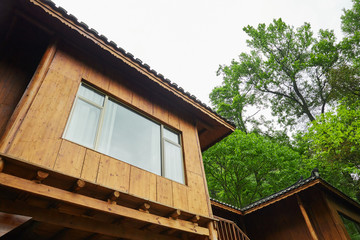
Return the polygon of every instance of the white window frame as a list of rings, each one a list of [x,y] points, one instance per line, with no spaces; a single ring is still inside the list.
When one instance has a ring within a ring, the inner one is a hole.
[[[92,86],[84,82],[81,82],[78,89],[72,108],[71,112],[68,118],[66,126],[64,130],[62,138],[75,143],[96,151],[102,154],[106,154],[98,150],[101,132],[103,127],[104,116],[107,109],[107,105],[110,100],[115,102],[130,111],[149,120],[150,121],[160,126],[160,152],[161,164],[160,162],[161,170],[161,176],[165,176],[165,141],[179,148],[180,152],[180,157],[182,168],[182,181],[178,181],[170,178],[170,180],[178,182],[182,184],[186,184],[185,175],[185,169],[183,155],[182,141],[182,137],[181,132],[177,131],[172,128],[150,118],[149,117],[111,97]],[[94,140],[93,147],[84,146],[83,144],[72,140],[66,137],[76,106],[79,99],[101,110],[98,122],[96,128],[96,132]],[[89,100],[84,97],[79,95],[79,91],[82,86],[84,86],[93,90],[99,94],[104,96],[104,100],[103,107]],[[178,143],[171,140],[165,137],[164,133],[165,129],[177,135],[178,137]],[[109,156],[119,160],[122,160],[110,155]],[[150,170],[142,168],[143,169],[151,172]]]

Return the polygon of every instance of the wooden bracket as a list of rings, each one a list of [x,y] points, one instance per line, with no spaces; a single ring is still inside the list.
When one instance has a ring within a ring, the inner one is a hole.
[[[120,197],[120,192],[116,191],[112,192],[107,201],[108,203],[112,204],[116,204],[116,200]]]
[[[4,168],[5,164],[4,160],[0,157],[0,172],[2,172]]]
[[[149,211],[150,207],[151,207],[149,203],[144,203],[139,207],[139,211],[140,211],[144,212],[149,213]]]
[[[39,170],[38,172],[37,170],[36,176],[34,180],[34,182],[39,183],[37,184],[43,183],[41,182],[49,176],[49,173],[45,172]]]
[[[170,214],[169,218],[171,218],[175,220],[179,218],[178,217],[181,215],[181,211],[178,209],[176,210]]]
[[[86,185],[86,182],[80,179],[79,178],[73,186],[71,190],[73,192],[77,192],[81,189]]]

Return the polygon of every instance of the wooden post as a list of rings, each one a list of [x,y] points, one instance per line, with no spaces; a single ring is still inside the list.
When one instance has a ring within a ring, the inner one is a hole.
[[[296,195],[299,207],[303,216],[309,231],[311,235],[313,240],[318,240],[317,234],[316,233],[311,223],[310,219],[302,202],[299,195],[297,193]]]
[[[214,227],[214,221],[213,223],[212,221],[208,223],[209,235],[209,239],[212,240],[217,240],[218,238],[217,232],[215,228]]]
[[[4,164],[4,160],[0,157],[0,172],[2,172],[4,168],[5,162]]]
[[[120,192],[116,191],[115,191],[109,196],[108,201],[108,203],[112,204],[116,204],[116,200],[120,197]]]
[[[80,179],[78,179],[74,185],[71,190],[73,192],[77,192],[84,187],[86,183],[84,183],[86,182]]]
[[[149,213],[149,211],[150,207],[151,207],[149,203],[144,203],[139,207],[139,211],[140,211],[144,212]]]
[[[42,181],[48,177],[49,175],[49,173],[45,172],[39,170],[39,172],[38,170],[34,181],[34,182],[39,183],[39,184],[43,182]]]

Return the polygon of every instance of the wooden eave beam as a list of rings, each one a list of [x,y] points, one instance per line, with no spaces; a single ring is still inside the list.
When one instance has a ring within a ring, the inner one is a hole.
[[[224,126],[234,132],[235,127],[230,124],[220,117],[211,111],[195,101],[188,96],[182,93],[178,90],[171,86],[167,84],[160,78],[146,69],[142,66],[136,63],[130,58],[126,56],[108,44],[104,41],[100,39],[95,35],[88,32],[82,27],[70,20],[64,17],[58,12],[53,9],[45,3],[39,0],[28,0],[32,3],[37,6],[42,8],[45,12],[56,18],[65,25],[79,33],[82,36],[90,40],[104,50],[108,52],[116,58],[119,59],[145,76],[162,87],[192,106],[208,116],[213,119],[220,123]]]
[[[317,179],[313,181],[306,184],[280,196],[276,198],[264,203],[252,208],[248,210],[244,211],[244,215],[248,214],[255,211],[265,207],[281,200],[289,197],[295,194],[304,190],[317,184],[321,183],[321,179]]]
[[[147,231],[137,229],[126,226],[116,225],[98,221],[92,219],[70,215],[63,213],[61,213],[53,209],[46,209],[33,206],[19,201],[15,202],[10,200],[3,200],[3,198],[0,202],[0,211],[16,214],[22,215],[31,216],[34,221],[43,222],[61,226],[67,228],[74,229],[96,233],[119,238],[123,238],[137,240],[149,239],[150,240],[178,240],[180,239],[170,236],[168,236],[155,233],[151,233],[151,234]]]
[[[3,173],[0,173],[0,185],[44,197],[76,205],[90,209],[120,216],[148,223],[170,228],[176,229],[178,230],[205,236],[209,236],[209,229],[207,228],[196,226],[192,223],[184,220],[178,219],[176,220],[163,217],[149,213],[142,213],[137,210],[114,204],[110,204],[105,201],[100,200],[89,197],[42,184],[35,183],[32,181]]]

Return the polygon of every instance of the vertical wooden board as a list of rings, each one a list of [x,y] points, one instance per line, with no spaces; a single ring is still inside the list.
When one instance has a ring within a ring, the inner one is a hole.
[[[188,187],[182,184],[176,182],[172,182],[173,196],[173,206],[182,210],[188,211],[188,197],[187,190],[188,192]]]
[[[53,168],[55,160],[57,156],[61,143],[61,139],[52,140],[48,139],[38,140],[29,142],[25,141],[19,141],[12,145],[11,151],[9,151],[9,154],[22,159],[31,163],[33,163],[50,169]]]
[[[129,193],[147,199],[154,201],[156,201],[156,177],[157,175],[141,169],[131,165],[130,170],[130,182]]]
[[[207,196],[205,190],[204,181],[201,175],[196,174],[189,171],[187,172],[188,182],[188,201],[189,211],[195,213],[207,216],[209,216],[209,213],[207,201]]]
[[[86,149],[85,157],[84,162],[81,173],[81,178],[87,181],[95,183],[96,181],[97,176],[99,168],[100,156],[100,154],[96,152],[89,149]]]
[[[182,137],[183,143],[183,147],[185,166],[186,170],[188,170],[194,173],[200,174],[201,175],[202,173],[201,166],[200,153],[201,155],[200,150],[198,146],[196,138],[197,136],[195,131],[195,127],[193,126],[189,123],[185,121],[182,121],[181,124]]]
[[[35,163],[44,164],[48,167],[53,167],[57,152],[49,152],[51,151],[59,151],[60,139],[64,130],[66,123],[78,86],[78,82],[71,79],[54,70],[49,70],[40,89],[33,102],[25,118],[7,152],[14,155]],[[57,146],[52,146],[53,143]],[[46,154],[43,156],[40,154]]]
[[[166,103],[164,102],[160,102],[160,100],[156,100],[154,97],[152,100],[153,104],[153,116],[163,122],[168,124],[169,122],[169,113],[166,107]]]
[[[145,90],[139,89],[135,89],[137,90],[133,92],[132,103],[133,106],[145,112],[150,115],[154,114],[153,113],[153,105],[148,97],[148,95]]]
[[[150,176],[149,183],[150,181],[149,192],[149,199],[153,201],[157,201],[157,175],[155,174],[151,174]]]
[[[130,166],[130,182],[129,193],[147,199],[149,199],[150,193],[150,173],[148,172],[133,166]]]
[[[176,108],[172,108],[172,111],[169,110],[169,125],[175,128],[175,129],[179,129],[180,127],[180,121],[178,116],[175,112],[174,109]]]
[[[55,170],[62,173],[79,178],[80,176],[84,160],[86,148],[73,143],[66,140],[62,140],[61,146],[55,162],[54,169]]]
[[[133,95],[132,91],[130,90],[128,86],[123,83],[122,79],[118,78],[119,79],[113,79],[110,81],[109,90],[110,94],[114,95],[115,97],[128,104],[131,104]]]
[[[101,155],[100,159],[99,170],[97,178],[97,183],[104,186],[117,190],[124,192],[129,192],[130,169],[130,165],[124,162],[112,158],[104,155]]]
[[[173,202],[172,197],[172,181],[163,177],[159,176],[157,176],[157,185],[156,183],[157,189],[157,202],[161,203],[168,206],[172,206]]]
[[[75,79],[80,79],[84,72],[84,65],[79,56],[80,56],[75,49],[70,49],[69,47],[65,46],[59,46],[59,47],[49,68],[59,72],[60,72],[64,75]]]
[[[83,79],[98,87],[102,90],[108,91],[109,89],[110,82],[111,80],[110,79],[105,73],[102,66],[99,65],[101,64],[98,64],[94,65],[86,65],[85,70],[83,75]]]

